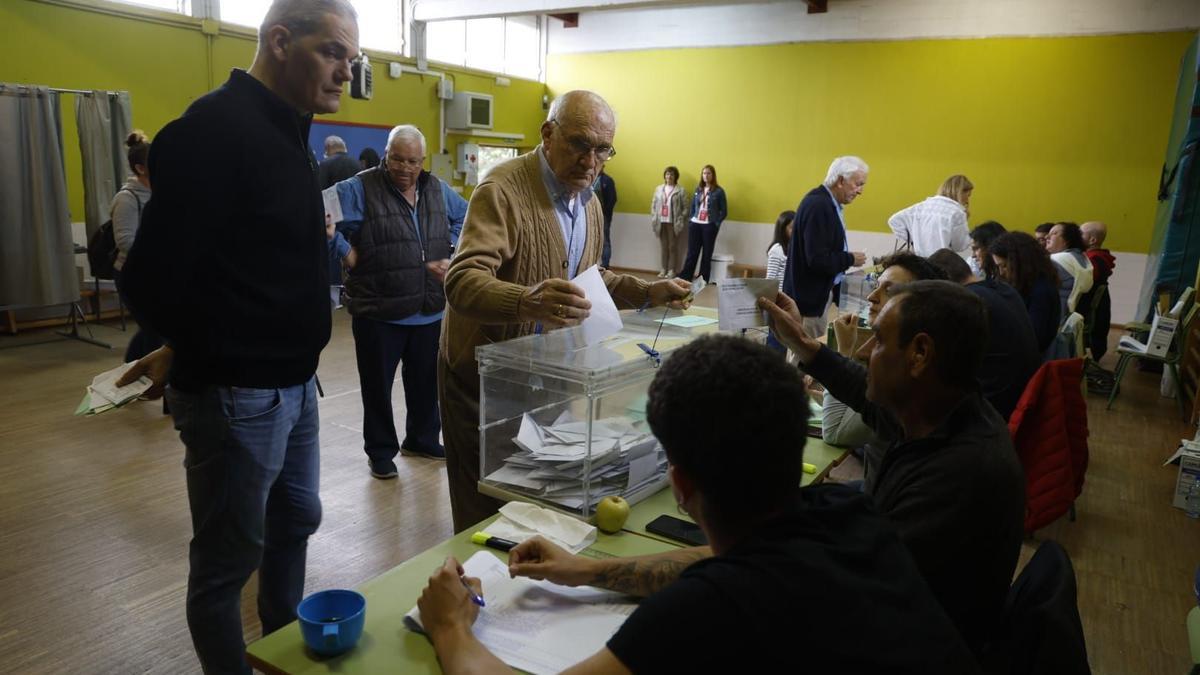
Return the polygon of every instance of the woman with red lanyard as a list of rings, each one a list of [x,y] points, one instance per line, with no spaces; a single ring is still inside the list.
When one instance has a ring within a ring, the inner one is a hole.
[[[689,229],[687,257],[677,277],[690,282],[693,278],[697,261],[699,257],[699,275],[707,284],[710,279],[710,271],[713,249],[719,228],[728,213],[725,192],[718,184],[715,168],[711,165],[705,165],[702,170],[700,183],[694,192]]]
[[[683,188],[678,186],[679,172],[675,166],[669,166],[664,171],[663,177],[664,182],[655,189],[651,207],[651,222],[652,230],[659,239],[661,248],[661,263],[658,278],[672,278],[678,266],[678,238],[687,223],[688,215]]]

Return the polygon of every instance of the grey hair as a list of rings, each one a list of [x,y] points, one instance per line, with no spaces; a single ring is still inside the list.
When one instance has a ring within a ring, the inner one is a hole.
[[[422,132],[415,125],[400,125],[393,128],[388,135],[386,148],[390,149],[393,143],[397,141],[410,142],[419,142],[423,154],[427,154],[427,147],[426,140]]]
[[[329,135],[324,141],[324,147],[327,152],[331,150],[337,150],[346,151],[347,147],[343,139],[335,135]]]
[[[276,25],[283,25],[295,38],[313,34],[319,30],[326,15],[333,14],[345,17],[357,21],[357,13],[348,0],[274,0],[258,30],[258,38],[261,43],[269,29]]]
[[[841,156],[834,159],[829,168],[826,176],[824,180],[824,185],[828,187],[834,186],[839,178],[848,178],[857,173],[867,174],[869,171],[868,165],[860,158],[856,156]]]
[[[605,110],[612,117],[614,128],[618,120],[615,112],[604,98],[592,91],[586,90],[571,90],[557,97],[552,101],[548,111],[546,121],[559,121],[558,116],[563,108],[577,102],[588,101],[597,105],[601,110]]]

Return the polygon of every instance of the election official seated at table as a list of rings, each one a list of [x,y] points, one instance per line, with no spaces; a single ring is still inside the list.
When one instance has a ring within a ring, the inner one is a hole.
[[[866,496],[837,484],[799,488],[808,420],[793,412],[808,405],[802,375],[769,348],[735,336],[705,336],[677,350],[662,366],[650,386],[646,417],[670,460],[671,489],[680,508],[703,529],[712,547],[684,548],[644,557],[595,559],[573,555],[538,537],[524,542],[510,552],[509,573],[570,586],[590,585],[642,597],[643,601],[600,651],[569,669],[568,673],[772,672],[788,666],[813,672],[864,673],[977,673],[972,654],[936,600],[889,522],[873,511]],[[451,557],[433,573],[417,604],[426,629],[445,673],[506,672],[508,668],[473,636],[472,625],[480,612],[470,593],[489,594],[476,578],[464,578],[460,562]]]

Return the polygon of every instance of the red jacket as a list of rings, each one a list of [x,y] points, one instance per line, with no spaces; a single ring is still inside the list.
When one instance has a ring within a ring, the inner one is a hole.
[[[1083,359],[1050,360],[1041,366],[1027,385],[1010,418],[1008,426],[1026,477],[1026,505],[1025,530],[1030,533],[1048,524],[1067,512],[1082,490],[1088,459],[1088,434],[1086,406],[1082,392]]]

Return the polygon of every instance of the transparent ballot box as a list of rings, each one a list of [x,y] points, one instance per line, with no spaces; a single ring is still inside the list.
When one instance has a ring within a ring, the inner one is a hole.
[[[579,328],[563,329],[478,347],[476,351],[480,376],[480,491],[502,499],[531,501],[588,519],[601,498],[619,494],[632,504],[655,493],[666,484],[666,456],[646,424],[646,392],[661,360],[665,361],[675,349],[705,333],[717,331],[716,309],[694,308],[686,312],[665,309],[621,312],[624,326],[617,334],[586,346]],[[658,352],[657,359],[639,344]]]

